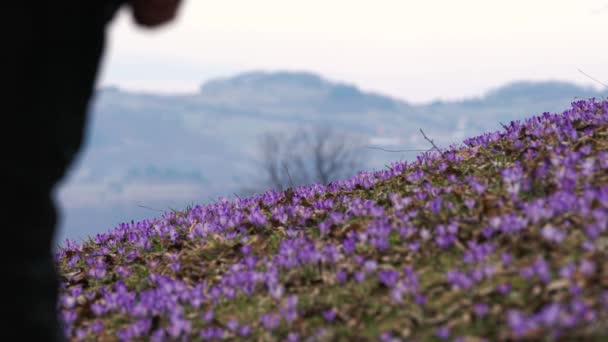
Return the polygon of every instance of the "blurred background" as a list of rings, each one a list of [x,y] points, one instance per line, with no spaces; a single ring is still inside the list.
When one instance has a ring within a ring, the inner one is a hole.
[[[578,98],[608,97],[608,73],[608,2],[604,0],[528,0],[496,1],[313,0],[305,1],[265,0],[228,0],[217,2],[186,0],[175,22],[154,31],[136,28],[127,9],[121,10],[109,28],[106,53],[89,114],[86,142],[70,172],[54,193],[61,213],[55,243],[62,246],[66,238],[78,241],[111,230],[120,223],[160,217],[163,212],[217,201],[219,197],[247,196],[267,190],[347,178],[361,171],[379,170],[395,160],[413,160],[421,152],[387,152],[399,150],[431,148],[420,132],[421,128],[440,148],[462,143],[462,139],[501,129],[500,124],[548,112],[560,113]]]

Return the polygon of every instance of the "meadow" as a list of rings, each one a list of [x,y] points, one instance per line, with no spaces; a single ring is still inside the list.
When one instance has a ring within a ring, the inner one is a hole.
[[[220,340],[306,341],[605,341],[608,336],[608,101],[578,100],[560,114],[547,113],[503,125],[503,129],[463,140],[463,144],[441,149],[429,139],[429,151],[419,154],[415,162],[395,161],[384,170],[358,173],[355,177],[326,184],[293,187],[281,192],[270,190],[248,198],[220,199],[215,203],[167,212],[158,218],[122,224],[104,234],[98,234],[82,244],[68,240],[55,256],[61,279],[58,312],[72,341],[197,341]]]

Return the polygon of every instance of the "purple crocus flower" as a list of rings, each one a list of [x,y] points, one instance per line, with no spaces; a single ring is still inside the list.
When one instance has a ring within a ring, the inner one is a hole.
[[[287,322],[291,324],[292,323],[296,320],[297,316],[297,312],[296,312],[295,308],[289,308],[286,310],[282,310],[282,312],[281,312],[283,317]]]
[[[577,296],[581,295],[582,291],[582,289],[578,284],[574,283],[569,288],[569,293],[573,296]]]
[[[472,180],[469,184],[478,195],[480,195],[485,191],[487,187],[483,184],[480,182],[476,180]]]
[[[419,250],[420,246],[420,242],[418,241],[414,241],[416,242],[409,243],[407,244],[407,248],[411,250],[411,251],[415,251]]]
[[[504,267],[505,266],[510,266],[512,263],[513,259],[511,254],[507,253],[502,253],[501,256],[501,261]]]
[[[238,320],[234,319],[231,319],[226,322],[226,326],[227,326],[229,330],[234,331],[238,328]]]
[[[395,286],[390,292],[390,296],[393,302],[397,303],[401,303],[403,300],[403,290],[401,287]]]
[[[399,277],[399,273],[395,271],[391,270],[381,270],[378,274],[378,278],[380,282],[384,284],[385,286],[390,287],[394,286],[397,281]]]
[[[90,327],[92,332],[95,334],[99,334],[103,330],[104,324],[102,321],[97,321],[93,323],[92,323]]]
[[[300,337],[298,333],[294,332],[290,332],[287,337],[285,341],[288,342],[296,342],[300,341]]]
[[[586,259],[582,259],[579,266],[579,269],[583,274],[588,276],[593,274],[595,271],[595,263],[594,263],[591,261]]]
[[[202,318],[205,322],[209,323],[210,322],[214,319],[214,310],[212,309],[209,310],[203,314]]]
[[[251,331],[251,327],[248,325],[244,325],[239,328],[238,333],[241,337],[246,337],[250,335]]]
[[[346,282],[347,278],[347,274],[345,270],[338,270],[340,271],[336,272],[336,278],[338,282],[338,283],[342,284]]]
[[[434,199],[429,203],[429,207],[432,213],[437,214],[441,211],[443,200],[442,196],[438,196],[438,197]]]
[[[267,330],[271,331],[275,329],[279,326],[280,322],[280,318],[281,317],[276,314],[265,314],[261,317],[261,321],[263,325]]]
[[[318,225],[319,230],[322,235],[326,235],[330,232],[331,222],[327,221],[322,221],[324,222],[320,222]]]
[[[539,277],[543,282],[548,283],[551,279],[550,269],[549,266],[544,259],[545,258],[538,258],[533,265],[534,271]]]
[[[170,317],[170,324],[167,330],[168,334],[175,339],[183,334],[187,334],[191,331],[192,325],[190,321],[183,318],[179,316]]]
[[[529,328],[528,321],[524,314],[517,310],[509,310],[507,313],[507,321],[511,330],[515,336],[520,337],[524,336],[527,332]]]
[[[288,296],[285,304],[288,309],[295,309],[297,305],[299,299],[297,295],[292,295]]]
[[[483,303],[477,303],[473,305],[473,310],[476,316],[478,317],[482,317],[486,315],[489,311],[489,308],[487,304]]]
[[[251,245],[245,245],[240,248],[241,253],[242,253],[247,256],[249,256],[252,250],[252,249]]]
[[[276,285],[269,288],[269,292],[272,297],[276,299],[280,299],[283,295],[284,291],[284,286],[282,285]]]
[[[377,267],[377,262],[374,260],[366,260],[364,264],[364,269],[366,273],[371,273],[375,271]]]
[[[561,277],[566,278],[572,278],[574,274],[576,266],[572,263],[570,263],[560,268],[559,273]]]
[[[61,312],[61,317],[63,321],[64,322],[70,324],[74,322],[75,321],[77,317],[77,313],[75,311],[71,310],[65,310]]]
[[[335,319],[336,315],[336,312],[332,309],[327,310],[323,311],[323,316],[326,322],[332,323],[331,322]]]
[[[255,208],[250,211],[250,213],[248,217],[249,221],[256,225],[257,226],[262,226],[266,224],[268,220],[265,214],[258,208]]]
[[[419,305],[419,306],[423,306],[426,302],[426,296],[422,294],[419,293],[415,295],[414,298],[415,303]]]
[[[551,326],[556,323],[559,317],[562,310],[561,306],[557,303],[551,303],[543,308],[538,315],[540,321],[546,326]]]
[[[496,287],[496,289],[500,294],[505,295],[509,293],[511,289],[511,284],[508,282],[500,284]]]
[[[446,326],[444,326],[437,329],[436,336],[440,338],[442,340],[449,338],[450,334],[450,328]]]
[[[365,279],[365,273],[361,271],[357,271],[354,273],[354,277],[355,279],[358,283],[362,283]]]
[[[464,202],[465,206],[470,210],[472,210],[474,207],[476,203],[476,200],[471,198],[466,198]]]
[[[122,341],[129,341],[133,340],[135,336],[134,335],[131,329],[127,328],[123,328],[123,329],[118,330],[116,334],[119,340]]]
[[[356,242],[354,238],[345,238],[342,245],[344,252],[348,254],[352,254],[355,250],[356,246]]]
[[[215,335],[215,329],[212,327],[209,327],[202,329],[199,334],[200,337],[205,341],[209,341],[214,339]]]
[[[547,225],[542,229],[541,233],[542,237],[546,240],[557,243],[560,243],[565,239],[566,235],[564,232],[557,228],[551,225]]]

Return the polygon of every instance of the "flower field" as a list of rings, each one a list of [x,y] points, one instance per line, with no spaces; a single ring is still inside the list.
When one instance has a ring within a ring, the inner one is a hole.
[[[464,140],[463,145],[421,153],[415,162],[394,162],[386,170],[363,172],[352,178],[323,185],[290,188],[283,192],[269,191],[249,198],[219,199],[217,203],[166,213],[160,218],[122,224],[105,234],[100,234],[81,244],[68,240],[55,257],[62,278],[58,312],[72,341],[199,341],[222,340],[299,341],[599,341],[608,340],[608,102],[590,99],[573,102],[571,108],[558,115],[547,113],[505,125],[503,130]]]

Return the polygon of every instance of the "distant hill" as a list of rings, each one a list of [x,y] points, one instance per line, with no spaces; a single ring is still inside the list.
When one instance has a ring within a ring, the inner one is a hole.
[[[229,107],[256,106],[264,106],[268,109],[274,109],[278,107],[283,110],[288,106],[293,108],[304,107],[321,111],[356,112],[365,112],[371,110],[394,111],[406,105],[402,102],[377,94],[361,92],[356,86],[348,84],[331,82],[322,78],[318,75],[306,72],[274,72],[254,71],[228,78],[212,80],[202,85],[200,94],[204,99],[216,104],[222,104]]]
[[[530,102],[536,99],[558,99],[571,97],[574,95],[579,96],[593,94],[601,95],[592,88],[581,87],[567,82],[557,81],[534,82],[528,81],[516,81],[489,91],[483,96],[483,101],[488,102],[494,105],[501,103],[503,104],[516,101],[526,101]]]
[[[367,169],[382,169],[390,162],[397,159],[411,160],[417,153],[392,153],[368,149],[364,146],[394,149],[416,149],[429,147],[419,132],[421,128],[441,146],[458,143],[465,137],[500,128],[500,124],[548,111],[557,112],[567,108],[576,97],[608,96],[608,90],[601,93],[571,84],[557,81],[539,82],[517,81],[492,90],[480,97],[451,102],[437,101],[422,105],[411,104],[407,101],[360,90],[356,85],[329,80],[309,72],[275,72],[254,71],[203,83],[199,93],[182,95],[159,95],[126,91],[116,87],[101,88],[97,93],[93,104],[85,150],[60,189],[58,197],[65,214],[58,240],[107,230],[122,220],[148,217],[156,213],[137,205],[165,209],[214,199],[221,195],[232,195],[244,185],[251,185],[257,171],[251,160],[256,156],[258,136],[267,131],[290,132],[301,126],[320,123],[360,137],[361,150],[368,162]]]

